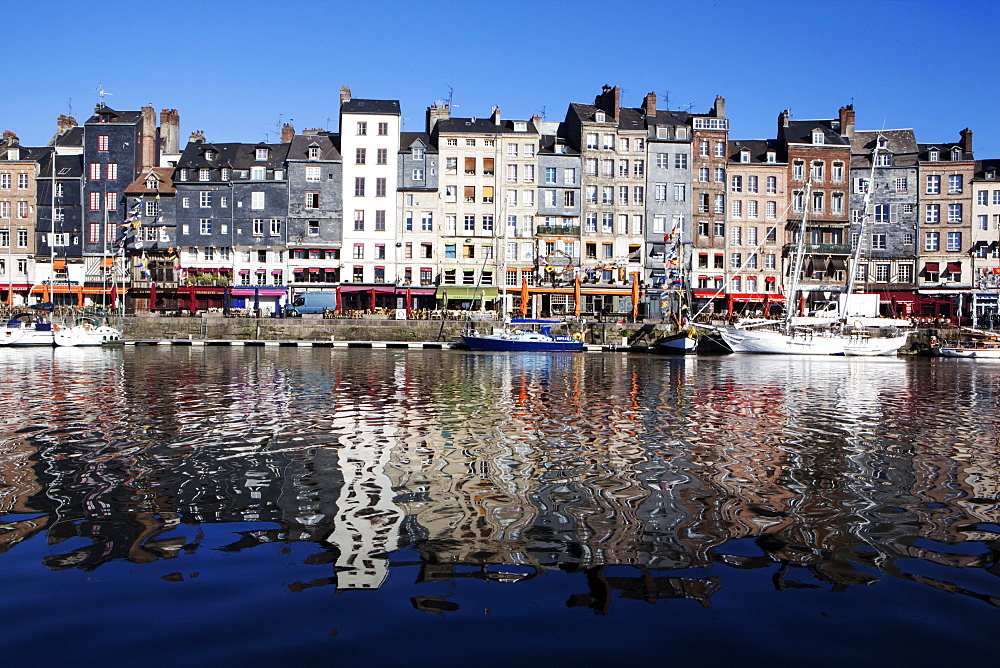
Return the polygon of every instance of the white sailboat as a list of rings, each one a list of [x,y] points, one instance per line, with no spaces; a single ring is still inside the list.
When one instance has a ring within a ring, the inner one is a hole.
[[[908,326],[906,321],[881,322],[879,318],[867,323],[865,318],[848,318],[847,310],[850,300],[845,298],[836,318],[820,318],[818,322],[806,322],[801,318],[792,318],[792,307],[787,308],[786,317],[780,328],[774,328],[774,323],[765,322],[743,327],[708,327],[718,333],[734,352],[769,354],[787,354],[873,356],[896,354],[906,343],[910,333],[908,329],[899,330],[899,325]],[[798,282],[803,266],[808,206],[803,211],[792,271],[792,280],[788,297],[791,306],[798,291]],[[858,241],[849,268],[849,276],[846,294],[852,295],[866,220],[869,214],[870,187],[864,198],[864,209]],[[874,171],[877,160],[878,146],[877,141],[872,157],[872,173],[868,184],[874,184]],[[808,204],[811,184],[807,184],[805,198]],[[889,335],[879,336],[884,331]]]

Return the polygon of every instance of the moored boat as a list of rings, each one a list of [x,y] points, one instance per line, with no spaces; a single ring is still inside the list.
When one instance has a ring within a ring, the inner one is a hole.
[[[696,352],[698,347],[698,341],[692,329],[687,329],[668,336],[656,342],[655,347],[657,353],[664,354],[692,354]]]
[[[58,327],[53,330],[53,338],[56,346],[99,346],[117,343],[121,343],[122,335],[121,330],[104,324],[97,317],[86,316],[77,318],[72,327]]]
[[[42,346],[54,346],[53,326],[40,309],[34,312],[23,312],[12,315],[0,333],[0,346],[13,347]]]
[[[943,345],[938,348],[939,355],[944,357],[963,358],[973,358],[1000,359],[1000,335],[985,332],[978,330],[966,330],[961,340]]]
[[[461,335],[463,342],[473,350],[482,351],[513,352],[580,352],[585,347],[581,336],[552,336],[551,331],[551,325],[546,325],[541,328],[541,332],[526,329],[514,330],[504,328],[496,329],[490,334],[482,335],[473,333]]]

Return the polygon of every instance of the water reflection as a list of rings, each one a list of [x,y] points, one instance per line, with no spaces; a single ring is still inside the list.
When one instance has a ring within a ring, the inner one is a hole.
[[[284,583],[294,592],[320,587],[375,590],[385,585],[392,568],[419,567],[419,583],[475,579],[505,584],[525,583],[549,572],[579,573],[578,585],[565,604],[607,614],[616,598],[649,602],[684,597],[707,607],[726,581],[748,571],[762,571],[777,589],[872,587],[888,576],[997,605],[1000,546],[998,375],[990,367],[957,361],[741,357],[686,359],[600,355],[515,355],[355,350],[143,348],[112,351],[1,351],[0,442],[0,552],[38,536],[55,548],[42,559],[47,568],[93,570],[118,559],[140,564],[198,556],[211,525],[228,525],[231,540],[220,548],[233,554],[270,543],[310,545],[306,563],[326,568],[322,578]],[[409,600],[414,609],[437,614],[458,610],[462,601],[419,595]],[[955,569],[974,569],[990,578],[967,582]]]

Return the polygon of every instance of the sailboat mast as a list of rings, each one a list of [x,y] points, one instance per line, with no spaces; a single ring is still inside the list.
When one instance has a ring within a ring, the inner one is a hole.
[[[871,194],[874,189],[874,178],[881,135],[877,134],[874,148],[872,152],[870,173],[868,183],[864,195],[861,220],[859,225],[858,240],[854,248],[848,268],[848,279],[845,297],[838,310],[838,315],[841,320],[845,320],[848,314],[848,303],[853,293],[857,277],[857,269],[860,261],[861,253],[865,240],[866,224],[870,216]]]
[[[786,309],[785,324],[786,334],[790,329],[793,305],[793,301],[797,299],[799,277],[802,270],[804,255],[804,247],[808,213],[809,198],[811,191],[811,182],[807,182],[803,203],[803,213],[800,225],[798,241],[796,248],[796,254],[794,264],[792,271],[791,281]]]

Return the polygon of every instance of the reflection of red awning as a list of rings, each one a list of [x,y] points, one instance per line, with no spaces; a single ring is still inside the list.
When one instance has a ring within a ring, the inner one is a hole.
[[[272,270],[272,275],[280,275],[283,273],[282,270],[278,269]]]
[[[722,294],[718,294],[714,291],[710,292],[704,292],[696,291],[693,293],[695,298],[703,298],[701,299],[710,298],[722,298],[726,295]]]
[[[769,294],[767,299],[771,302],[781,302],[786,301],[785,295],[776,294],[772,294],[774,295]]]
[[[248,275],[250,272],[250,270],[246,269],[242,269],[238,271],[240,275]]]
[[[408,292],[412,295],[436,295],[436,288],[396,288],[396,294],[404,294]]]
[[[927,262],[924,267],[924,271],[928,273],[939,273],[939,264],[936,262]]]
[[[306,271],[306,269],[304,268],[293,268],[292,271],[294,273],[302,273]]]
[[[320,273],[320,268],[318,268],[312,267],[314,268],[309,268],[309,273]]]
[[[257,269],[256,272],[256,274],[266,274],[266,269]]]
[[[956,273],[961,273],[961,262],[947,262],[947,273],[958,274]]]

